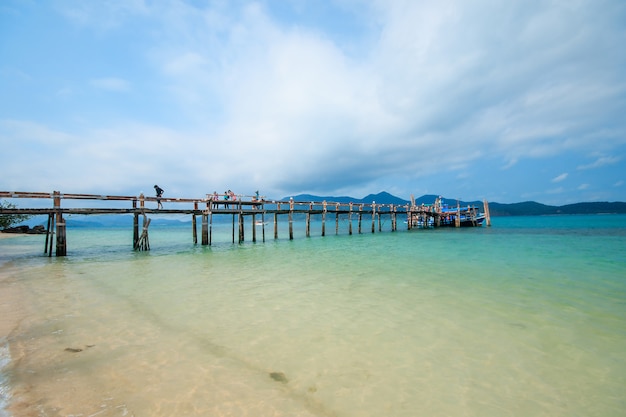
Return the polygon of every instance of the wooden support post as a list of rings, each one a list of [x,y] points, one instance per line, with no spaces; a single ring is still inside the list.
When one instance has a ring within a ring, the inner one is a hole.
[[[336,203],[335,209],[336,213],[335,220],[335,227],[336,235],[338,235],[339,227],[339,203]]]
[[[207,212],[203,212],[201,216],[201,220],[202,224],[201,229],[201,243],[204,247],[205,246],[209,244],[208,221],[208,214]]]
[[[49,230],[50,237],[48,253],[48,256],[51,257],[52,255],[53,241],[54,241],[53,237],[55,233],[55,220],[56,216],[54,213],[50,213],[51,222],[50,225],[50,232]]]
[[[238,201],[239,221],[239,243],[244,242],[245,238],[245,228],[244,221],[243,208],[241,198]]]
[[[133,248],[137,248],[137,246],[139,239],[140,235],[139,234],[139,213],[135,212],[133,216]]]
[[[307,212],[306,215],[306,237],[310,237],[310,212]]]
[[[292,240],[293,240],[293,208],[294,206],[293,199],[290,199],[290,203],[289,220],[289,239]]]
[[[234,245],[235,241],[235,214],[232,214],[232,242]]]
[[[486,199],[483,202],[486,226],[490,227],[491,225],[490,216],[489,205]]]
[[[374,233],[375,233],[375,225],[376,207],[375,202],[373,202],[372,205],[371,209],[372,213],[372,219],[371,232]]]
[[[143,228],[142,233],[137,242],[137,245],[135,246],[135,250],[146,251],[150,250],[148,233],[148,229],[151,219],[147,218],[147,216],[143,213]]]
[[[193,244],[196,245],[197,243],[197,218],[196,214],[192,214],[192,234]]]
[[[457,203],[457,208],[455,222],[455,227],[458,228],[460,227],[460,208],[458,204]]]
[[[238,242],[241,243],[244,241],[244,223],[243,214],[240,212],[238,216],[238,224],[239,234],[239,238]]]
[[[391,232],[396,231],[396,210],[394,205],[393,204],[390,206],[391,218]]]
[[[413,215],[412,214],[412,208],[411,208],[407,205],[406,204],[407,220],[407,226],[408,230],[411,230],[412,228]]]
[[[57,210],[56,215],[56,225],[57,223],[56,232],[57,232],[56,239],[56,256],[67,256],[66,228],[66,224],[62,216],[60,209],[60,205],[61,197],[60,192],[54,190],[54,206]]]
[[[349,212],[348,216],[349,224],[349,235],[351,235],[353,234],[352,225],[352,214],[353,204],[351,201],[349,204]]]
[[[209,237],[208,242],[209,246],[212,245],[212,218],[213,214],[211,210],[209,213]]]
[[[53,213],[48,214],[48,219],[46,233],[46,237],[44,249],[44,254],[48,254],[48,248],[49,240],[51,240],[51,224],[53,220]]]
[[[379,232],[382,232],[382,227],[381,216],[380,211],[377,215],[378,219],[378,228]]]
[[[256,243],[256,215],[254,212],[251,217],[252,217],[252,242],[255,243]]]
[[[192,236],[194,245],[198,244],[197,243],[197,221],[195,212],[192,215]],[[194,211],[198,210],[198,203],[194,201]]]
[[[325,235],[325,225],[327,208],[327,204],[325,200],[323,202],[322,222],[322,237],[326,236]]]
[[[362,217],[363,211],[362,213],[363,208],[363,204],[361,204],[359,205],[358,222],[358,233],[361,234],[362,232]]]
[[[273,223],[274,239],[278,239],[278,213],[274,213],[273,219]]]
[[[265,242],[265,210],[264,210],[261,215],[262,217],[262,241]]]
[[[132,205],[134,210],[133,221],[133,248],[137,248],[137,243],[139,239],[139,213],[136,211],[137,207],[137,199],[134,199]]]

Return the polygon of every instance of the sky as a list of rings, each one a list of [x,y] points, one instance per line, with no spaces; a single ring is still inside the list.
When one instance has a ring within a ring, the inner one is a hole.
[[[531,201],[555,205],[589,201],[626,201],[626,3],[622,0],[231,0],[3,0],[0,6],[0,190],[125,195],[154,194],[154,183],[165,189],[165,197],[201,198],[212,191],[251,195],[258,189],[262,195],[276,199],[303,193],[360,198],[383,190],[404,199],[429,193],[451,198],[509,203]]]

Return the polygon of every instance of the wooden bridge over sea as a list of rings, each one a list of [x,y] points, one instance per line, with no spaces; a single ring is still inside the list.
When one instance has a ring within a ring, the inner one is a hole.
[[[443,206],[439,198],[431,205],[416,205],[413,197],[410,204],[403,205],[368,203],[355,203],[295,201],[276,201],[254,196],[237,196],[230,198],[224,195],[219,196],[207,195],[204,199],[174,198],[138,196],[121,196],[86,194],[71,194],[55,191],[51,193],[35,192],[16,192],[0,191],[0,198],[12,201],[19,200],[34,206],[36,200],[49,199],[53,204],[49,207],[16,207],[0,207],[0,215],[44,215],[48,217],[44,253],[51,257],[54,244],[56,256],[67,256],[67,240],[65,216],[74,215],[133,214],[133,249],[138,250],[149,250],[148,228],[151,220],[148,214],[191,215],[193,244],[198,244],[197,217],[201,218],[201,245],[211,245],[213,236],[213,221],[216,216],[232,216],[232,240],[241,243],[245,240],[245,220],[250,219],[252,226],[252,241],[257,242],[257,226],[261,226],[261,240],[265,241],[267,220],[271,219],[274,240],[278,238],[278,229],[279,218],[287,216],[289,239],[294,239],[294,218],[304,218],[307,238],[311,233],[311,220],[313,216],[321,217],[321,235],[326,236],[326,223],[334,218],[335,234],[339,233],[340,217],[348,219],[348,234],[353,235],[353,220],[357,221],[357,233],[363,233],[363,228],[371,225],[371,233],[382,230],[382,217],[390,218],[392,232],[398,229],[398,219],[406,223],[408,229],[422,228],[478,226],[485,220],[490,227],[488,203],[484,200],[482,213],[474,206],[450,208]],[[60,203],[64,200],[81,200],[81,207],[65,207]],[[117,202],[113,205],[128,207],[92,207],[98,201]],[[157,201],[167,204],[168,208],[157,209]],[[140,228],[140,216],[143,222]]]

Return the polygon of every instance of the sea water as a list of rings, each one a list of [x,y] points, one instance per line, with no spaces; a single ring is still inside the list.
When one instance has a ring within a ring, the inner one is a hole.
[[[259,225],[255,244],[248,224],[244,243],[233,243],[230,224],[216,225],[211,246],[193,245],[190,227],[150,227],[150,252],[136,252],[131,249],[132,231],[125,229],[80,228],[67,230],[68,257],[43,256],[44,236],[26,236],[0,240],[0,300],[13,326],[0,344],[0,416],[80,416],[494,416],[626,416],[626,215],[589,216],[494,217],[492,227],[406,231],[406,225],[391,233],[389,221],[372,235],[370,224],[349,236],[345,220],[335,236],[334,221],[327,222],[324,238],[317,220],[306,238],[304,222],[294,224],[295,239],[289,240],[284,223],[275,241],[272,222],[265,226],[265,243]]]

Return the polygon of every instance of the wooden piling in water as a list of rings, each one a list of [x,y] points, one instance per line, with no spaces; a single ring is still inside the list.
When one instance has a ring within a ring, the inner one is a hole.
[[[48,216],[47,226],[46,231],[46,236],[44,248],[44,254],[48,254],[48,246],[49,240],[51,236],[51,224],[53,215],[51,212]]]
[[[490,217],[489,206],[487,201],[486,198],[483,202],[483,209],[485,216],[485,218],[486,226],[490,227],[491,225]]]
[[[235,243],[235,214],[232,214],[232,243]]]
[[[256,243],[256,215],[254,212],[251,217],[252,217],[252,242],[255,243]]]
[[[293,199],[290,199],[289,219],[289,240],[293,240],[293,214],[294,204]]]
[[[209,236],[208,241],[209,247],[212,243],[212,230],[213,216],[213,212],[211,211],[209,211]]]
[[[55,227],[55,215],[56,214],[50,213],[49,218],[49,225],[48,236],[46,237],[50,236],[49,243],[48,254],[50,258],[52,255],[53,243],[54,239],[53,238]]]
[[[150,250],[148,231],[148,228],[151,221],[144,213],[143,218],[143,229],[141,234],[135,246],[135,250],[146,251]]]
[[[311,216],[310,212],[307,212],[305,216],[306,220],[305,221],[305,233],[306,237],[310,237],[310,216]]]
[[[362,214],[363,204],[361,204],[359,205],[358,222],[358,234],[362,234]]]
[[[239,238],[239,243],[240,243],[244,242],[245,238],[244,231],[244,221],[243,216],[240,211],[238,218]]]
[[[192,236],[194,245],[198,244],[197,243],[197,221],[195,211],[199,210],[198,209],[198,205],[197,202],[194,202],[194,212],[192,215]]]
[[[323,202],[322,221],[322,237],[326,236],[325,235],[325,224],[326,218],[327,204],[325,200]]]
[[[353,233],[352,220],[352,216],[353,204],[351,201],[349,204],[349,205],[348,224],[349,222],[349,235],[352,235]]]
[[[265,211],[263,211],[261,215],[262,219],[262,241],[265,242]]]
[[[206,211],[202,213],[201,218],[201,244],[204,246],[209,245],[209,227],[208,214]]]
[[[133,247],[135,248],[137,244],[139,237],[139,218],[138,220],[139,214],[135,211],[133,215]],[[133,209],[137,209],[137,201],[135,198],[132,203]]]
[[[413,217],[412,208],[408,208],[407,211],[407,229],[410,230],[412,229]]]
[[[56,191],[53,192],[54,198],[54,208],[57,210],[56,215],[56,256],[67,256],[66,237],[66,224],[63,218],[63,214],[60,210],[61,206],[60,203],[61,199],[60,192]]]

